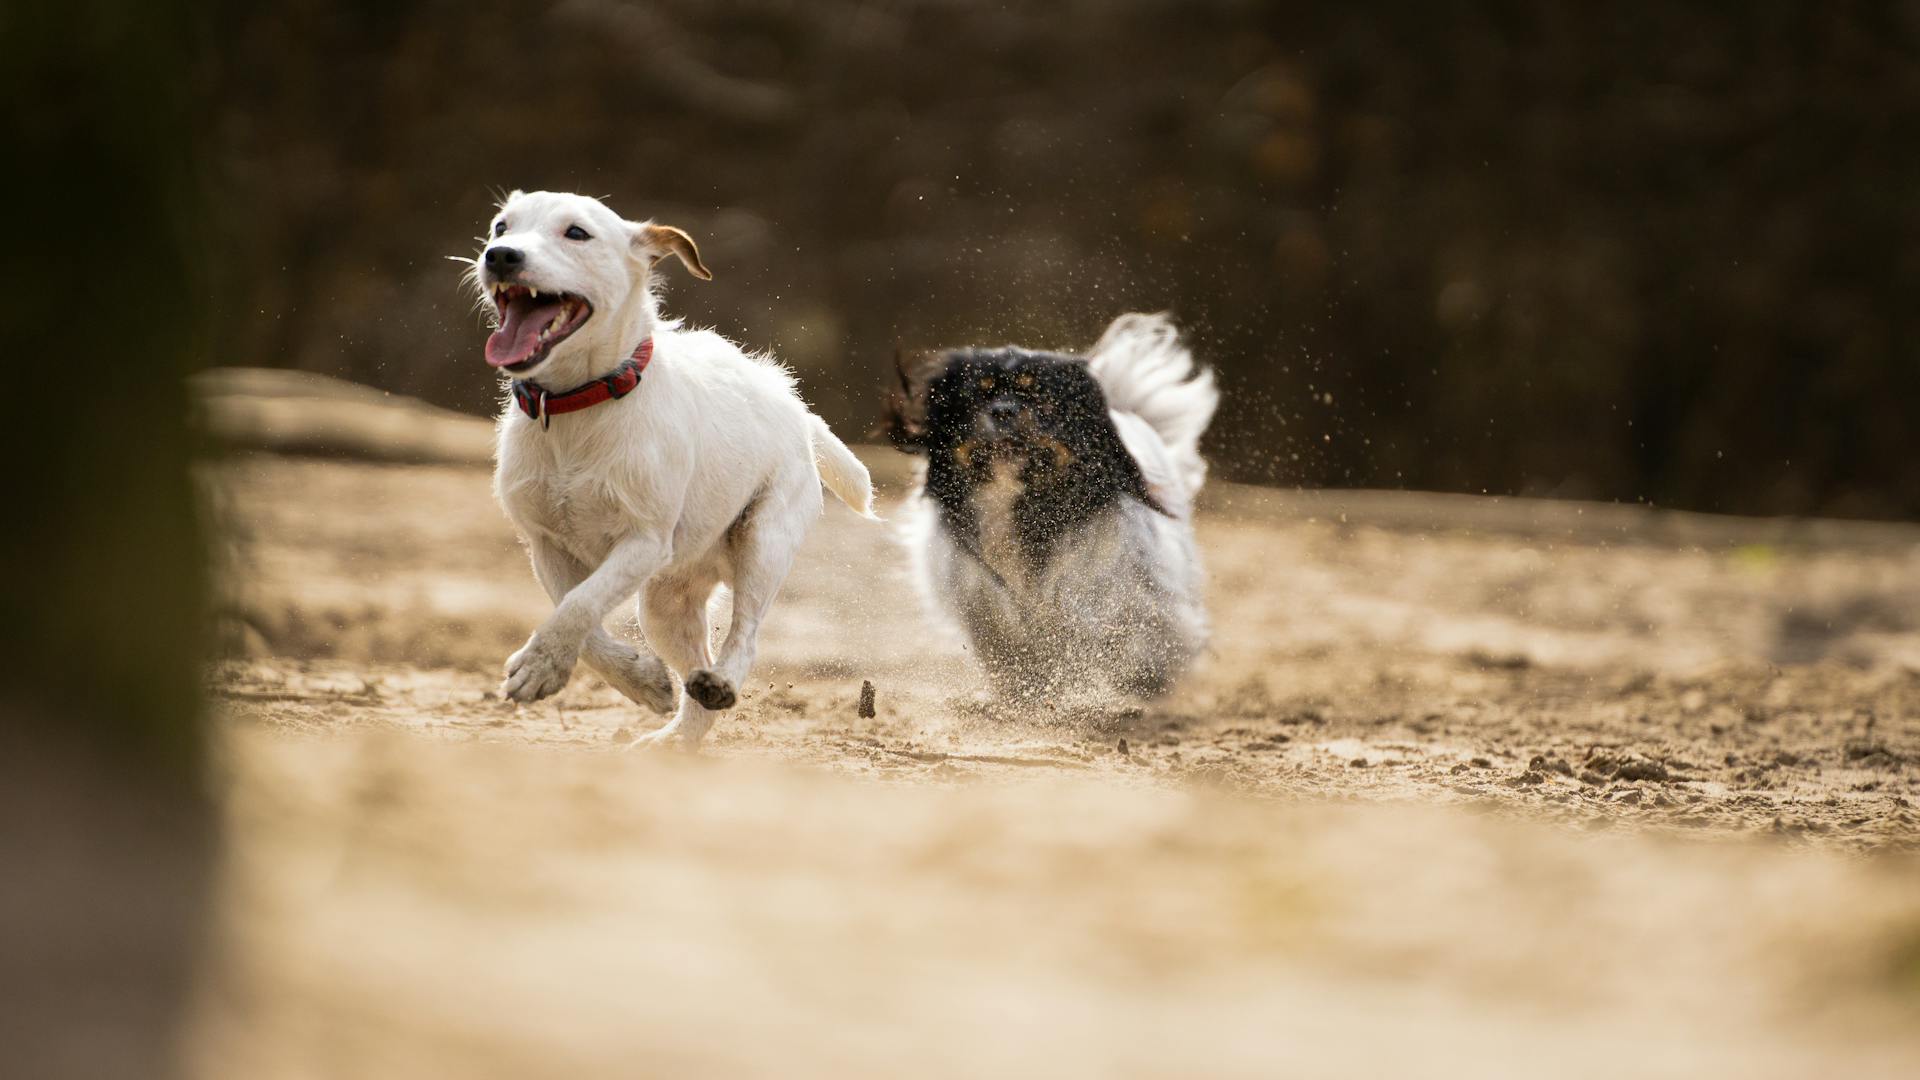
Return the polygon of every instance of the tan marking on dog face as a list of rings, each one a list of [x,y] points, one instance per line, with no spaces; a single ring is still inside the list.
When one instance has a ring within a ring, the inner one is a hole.
[[[1051,438],[1042,438],[1041,441],[1052,454],[1056,469],[1063,470],[1074,460],[1075,456],[1072,450],[1062,441]]]

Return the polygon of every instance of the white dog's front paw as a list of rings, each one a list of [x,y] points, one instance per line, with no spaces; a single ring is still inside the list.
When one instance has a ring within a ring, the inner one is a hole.
[[[603,679],[626,698],[662,714],[670,712],[676,704],[676,692],[670,672],[656,656],[642,653],[623,643],[611,643],[596,653],[589,653],[588,658]]]
[[[558,647],[536,632],[524,647],[508,658],[505,668],[506,674],[501,687],[502,698],[518,702],[533,702],[554,694],[566,685],[577,659],[577,650],[566,650]]]

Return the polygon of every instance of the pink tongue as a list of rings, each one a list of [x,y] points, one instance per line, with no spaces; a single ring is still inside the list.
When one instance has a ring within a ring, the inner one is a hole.
[[[498,367],[520,363],[531,357],[538,349],[540,332],[564,307],[560,298],[536,300],[524,295],[511,300],[502,314],[501,326],[487,339],[484,356],[489,364]]]

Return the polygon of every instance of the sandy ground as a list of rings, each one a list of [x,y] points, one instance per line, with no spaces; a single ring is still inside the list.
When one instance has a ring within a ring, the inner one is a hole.
[[[696,760],[624,750],[659,720],[582,672],[556,701],[515,708],[492,696],[500,665],[547,609],[477,466],[371,465],[250,454],[208,473],[227,531],[224,661],[215,670],[229,834],[218,948],[192,1053],[205,1076],[1126,1075],[1916,1075],[1920,1046],[1920,529],[1697,518],[1620,507],[1217,487],[1201,523],[1218,633],[1213,655],[1170,699],[1089,716],[993,716],[957,639],[927,621],[891,531],[829,508],[767,626],[754,683]],[[876,450],[889,501],[904,487],[898,463]],[[878,716],[855,716],[862,680],[875,684]]]

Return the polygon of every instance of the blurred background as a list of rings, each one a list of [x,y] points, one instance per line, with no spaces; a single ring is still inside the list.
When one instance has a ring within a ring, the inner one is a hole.
[[[575,189],[694,232],[717,280],[672,284],[668,309],[794,364],[816,408],[852,435],[869,429],[894,348],[1009,342],[1076,349],[1123,309],[1171,309],[1231,388],[1209,448],[1226,477],[1285,485],[1398,487],[1638,501],[1725,512],[1910,518],[1920,513],[1920,458],[1912,450],[1920,124],[1920,6],[1912,3],[1300,4],[1213,0],[1110,0],[1021,5],[863,0],[513,0],[364,5],[298,0],[226,7],[206,25],[217,42],[206,78],[209,188],[217,194],[215,362],[321,370],[472,412],[490,412],[498,389],[479,359],[481,324],[446,255],[468,255],[500,189]]]

